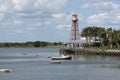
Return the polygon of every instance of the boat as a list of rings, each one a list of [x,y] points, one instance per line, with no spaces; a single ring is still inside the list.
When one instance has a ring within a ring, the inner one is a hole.
[[[0,72],[12,72],[12,70],[8,69],[0,69]]]
[[[71,60],[73,58],[70,56],[64,56],[60,57],[51,57],[52,60]]]

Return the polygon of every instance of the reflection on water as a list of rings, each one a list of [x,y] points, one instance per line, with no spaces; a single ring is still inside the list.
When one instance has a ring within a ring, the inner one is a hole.
[[[120,69],[120,64],[105,64],[102,66],[100,67],[107,68],[111,68],[116,69]]]
[[[103,61],[112,60],[120,60],[120,57],[113,56],[109,56],[97,55],[72,55],[74,60],[105,60]]]
[[[50,64],[51,60],[52,61],[50,57],[55,56],[62,56],[58,53],[59,51],[59,49],[37,48],[0,48],[0,68],[5,68],[12,69],[13,71],[13,72],[8,74],[4,73],[0,73],[0,80],[62,80],[101,80],[119,80],[120,78],[119,74],[120,72],[120,57],[105,56],[87,55],[69,55],[72,56],[72,60],[65,60],[59,61],[62,63],[60,64]]]

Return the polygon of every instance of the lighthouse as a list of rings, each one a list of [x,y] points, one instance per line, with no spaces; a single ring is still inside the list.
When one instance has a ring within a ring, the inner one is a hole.
[[[78,20],[77,16],[79,16],[77,14],[73,14],[72,17],[72,24],[71,28],[70,41],[73,42],[79,39],[80,39],[80,37],[78,25]]]

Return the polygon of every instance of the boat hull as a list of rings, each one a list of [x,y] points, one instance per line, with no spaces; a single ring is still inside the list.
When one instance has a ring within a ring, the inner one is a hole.
[[[55,60],[69,60],[73,59],[69,56],[70,57],[53,57],[50,59]]]
[[[0,69],[0,72],[12,72],[12,70],[8,69]]]

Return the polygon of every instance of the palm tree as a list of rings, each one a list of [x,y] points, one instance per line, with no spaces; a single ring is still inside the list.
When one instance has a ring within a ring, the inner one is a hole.
[[[90,47],[91,42],[91,38],[94,37],[95,37],[95,45],[96,43],[96,39],[97,41],[96,37],[98,36],[98,27],[92,26],[93,27],[88,27],[84,28],[81,36],[82,36],[86,37],[87,45],[88,43]]]
[[[99,27],[98,29],[98,33],[97,33],[99,37],[100,45],[101,47],[104,46],[104,40],[106,36],[106,33],[105,28]]]
[[[120,42],[120,30],[114,30],[113,33],[113,41],[115,42],[115,46],[116,44],[118,49],[119,48]]]
[[[86,38],[86,41],[88,45],[88,37],[87,28],[84,28],[82,31],[81,36]]]
[[[96,42],[98,34],[98,29],[99,31],[98,27],[93,26],[92,29],[92,35],[95,39],[95,45],[96,43]]]
[[[97,37],[99,37],[99,32],[101,28],[101,27],[92,26],[91,28],[90,26],[90,36],[96,38],[94,40],[96,45]]]
[[[107,36],[109,41],[109,45],[111,49],[112,47],[112,37],[113,31],[112,33],[112,28],[111,27],[107,29]]]
[[[86,41],[88,45],[89,43],[89,47],[90,45],[89,41],[90,43],[89,38],[91,32],[90,31],[90,27],[87,27],[83,29],[81,35],[82,37],[86,37]]]
[[[109,41],[110,47],[111,49],[112,47],[112,37],[113,33],[112,32],[112,28],[108,28],[107,31],[105,29],[105,28],[93,26],[89,27],[87,27],[83,29],[81,36],[87,37],[86,38],[87,45],[88,43],[90,47],[91,42],[91,38],[94,37],[95,39],[95,43],[96,45],[97,37],[98,37],[100,42],[100,46],[104,46],[105,43],[104,43],[106,39],[106,34],[107,32],[108,37],[107,35]]]

